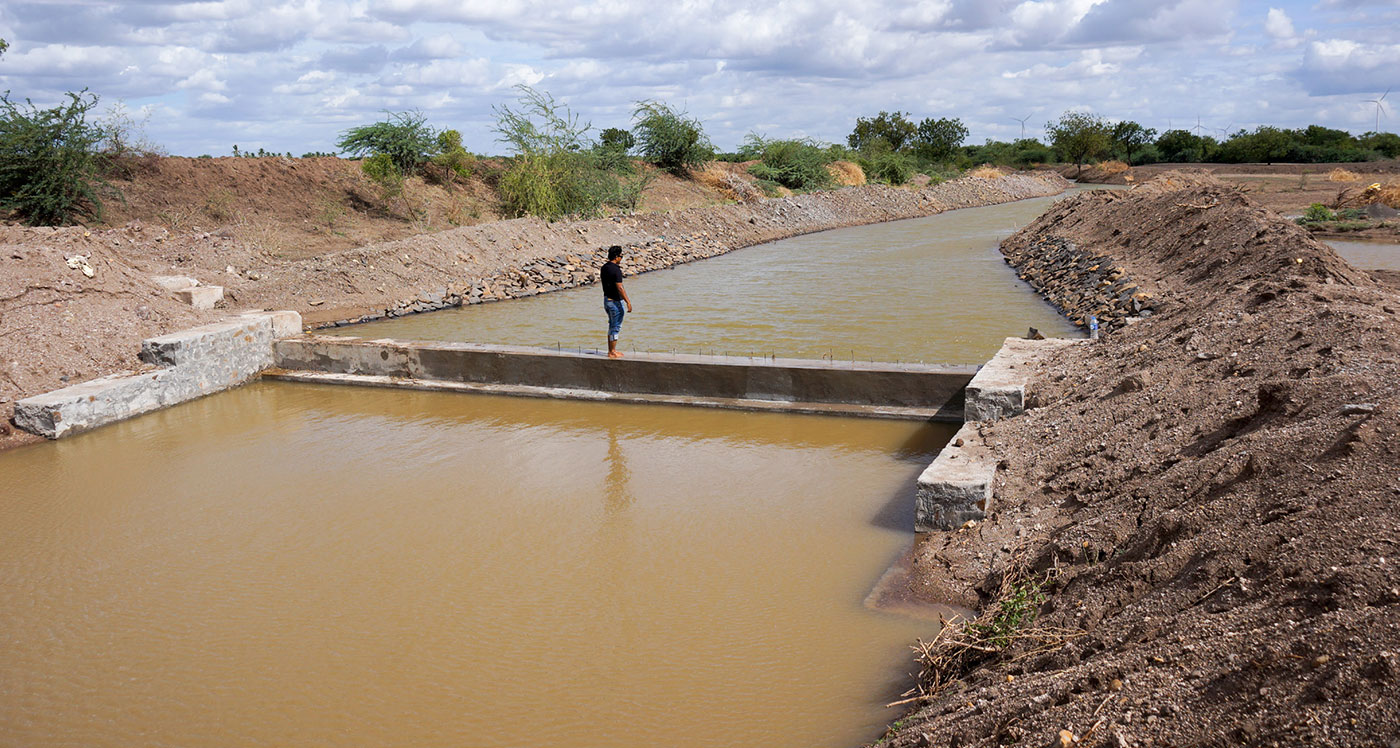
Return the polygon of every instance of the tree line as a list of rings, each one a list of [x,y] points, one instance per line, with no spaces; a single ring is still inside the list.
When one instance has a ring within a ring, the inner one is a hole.
[[[402,190],[406,179],[416,176],[451,187],[477,174],[493,184],[508,215],[589,216],[636,209],[643,190],[659,170],[684,177],[713,160],[754,162],[747,169],[765,194],[835,187],[838,160],[857,164],[867,180],[899,185],[922,173],[935,183],[982,163],[1020,167],[1051,163],[1084,163],[1113,157],[1131,164],[1155,162],[1349,162],[1400,157],[1400,135],[1370,132],[1359,135],[1317,125],[1292,130],[1268,126],[1239,131],[1222,140],[1178,128],[1161,133],[1132,121],[1110,121],[1091,113],[1070,111],[1046,125],[1048,143],[1032,138],[965,145],[969,130],[959,118],[927,117],[916,120],[907,112],[889,111],[858,117],[844,145],[809,139],[773,139],[752,131],[735,152],[718,152],[698,119],[663,101],[635,101],[630,126],[597,130],[547,93],[520,85],[515,102],[494,107],[494,134],[509,153],[488,165],[464,148],[459,130],[434,128],[420,111],[386,112],[383,120],[342,131],[336,145],[339,154],[359,158],[364,175],[383,190],[386,202],[400,201],[412,213]],[[0,93],[0,211],[38,225],[101,219],[103,197],[117,195],[109,180],[128,159],[151,151],[132,147],[132,123],[125,117],[91,118],[98,97],[85,91],[67,94],[65,103],[47,109]],[[0,38],[0,57],[9,46]]]
[[[1314,125],[1293,129],[1265,126],[1240,130],[1220,140],[1188,129],[1174,128],[1161,133],[1132,121],[1111,122],[1091,113],[1066,111],[1057,121],[1046,124],[1051,146],[1064,161],[1081,165],[1087,161],[1114,157],[1131,165],[1150,163],[1318,163],[1359,162],[1400,157],[1400,136],[1393,133],[1371,132],[1355,135],[1343,130]]]

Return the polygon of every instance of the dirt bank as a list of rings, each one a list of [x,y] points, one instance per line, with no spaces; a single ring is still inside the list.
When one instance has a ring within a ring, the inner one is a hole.
[[[916,554],[916,585],[956,601],[985,605],[981,621],[1012,641],[958,654],[943,675],[960,677],[901,722],[889,745],[1322,745],[1389,746],[1400,732],[1400,392],[1400,295],[1248,197],[1210,177],[1177,174],[1128,191],[1084,193],[1062,202],[1006,243],[1010,252],[1058,239],[1113,258],[1157,298],[1157,313],[1109,334],[1102,342],[1068,348],[1035,372],[1038,408],[981,429],[1001,461],[993,515],[979,526],[928,537]],[[1033,627],[1015,625],[1007,615],[1030,608],[1039,612]],[[1028,580],[1002,590],[1003,578]]]
[[[139,340],[219,318],[232,309],[297,309],[309,326],[537,294],[593,281],[602,253],[609,244],[628,245],[632,269],[655,269],[803,233],[936,213],[950,209],[992,204],[1061,192],[1069,184],[1055,175],[1014,175],[995,179],[966,178],[923,189],[865,186],[752,203],[716,205],[590,221],[550,223],[533,218],[500,221],[308,256],[270,251],[235,234],[192,230],[175,232],[136,221],[115,229],[0,227],[0,382],[0,408],[8,421],[14,400],[107,374],[137,367]],[[223,308],[196,313],[150,279],[160,275],[183,275],[226,288]],[[66,261],[84,256],[94,272],[90,278]]]
[[[1333,207],[1344,193],[1375,182],[1387,183],[1400,180],[1400,160],[1338,164],[1152,164],[1133,167],[1129,170],[1107,173],[1092,165],[1085,167],[1076,180],[1083,183],[1125,185],[1142,183],[1172,171],[1207,172],[1223,183],[1234,186],[1248,193],[1255,202],[1285,215],[1300,215],[1314,202]],[[1328,177],[1336,168],[1357,175],[1355,180],[1334,181]],[[1075,178],[1076,168],[1072,166],[1060,170],[1069,178]],[[1378,235],[1389,236],[1400,235],[1397,231],[1383,231]]]

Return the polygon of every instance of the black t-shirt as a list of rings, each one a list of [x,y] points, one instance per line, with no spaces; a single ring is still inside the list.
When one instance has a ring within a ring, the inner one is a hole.
[[[605,299],[622,300],[621,294],[618,289],[618,285],[622,282],[623,278],[622,272],[618,263],[606,262],[603,266],[600,272],[600,276]]]

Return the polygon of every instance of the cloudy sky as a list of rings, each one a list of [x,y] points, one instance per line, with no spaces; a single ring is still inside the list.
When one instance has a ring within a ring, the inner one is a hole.
[[[629,126],[632,101],[661,98],[699,117],[722,150],[735,147],[748,132],[842,142],[858,116],[885,109],[963,118],[975,142],[1021,135],[1042,136],[1044,123],[1073,107],[1158,128],[1202,126],[1217,133],[1266,123],[1294,127],[1315,122],[1360,133],[1374,127],[1374,107],[1361,103],[1394,85],[1390,100],[1400,100],[1400,0],[926,0],[921,2],[824,0],[253,0],[9,0],[0,6],[0,36],[12,44],[0,61],[0,90],[45,104],[83,86],[147,119],[147,135],[173,155],[227,155],[233,145],[284,152],[329,151],[344,128],[378,119],[384,110],[421,109],[434,125],[459,129],[469,150],[503,153],[492,132],[492,106],[512,101],[518,83],[549,92],[597,127]],[[1400,130],[1400,112],[1393,111],[1382,130]]]

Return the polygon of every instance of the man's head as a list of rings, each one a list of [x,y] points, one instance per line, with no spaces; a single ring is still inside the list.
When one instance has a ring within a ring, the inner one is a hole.
[[[622,254],[622,247],[619,245],[611,245],[608,250],[608,261],[615,261],[621,258]]]

